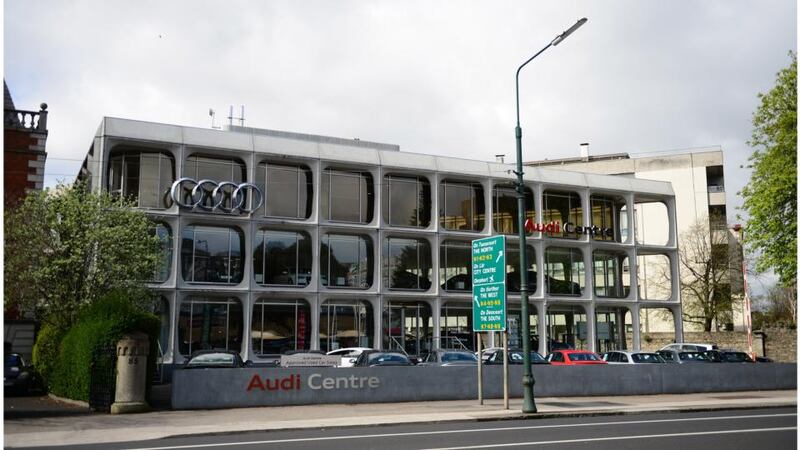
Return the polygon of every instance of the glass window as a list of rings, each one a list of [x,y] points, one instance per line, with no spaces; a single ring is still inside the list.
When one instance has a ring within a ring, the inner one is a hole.
[[[221,349],[241,351],[243,325],[242,305],[236,298],[219,298],[189,297],[181,303],[178,327],[179,350],[181,354],[187,356],[198,350]]]
[[[193,226],[186,226],[183,231],[182,237],[181,262],[183,279],[188,282],[199,282],[237,284],[243,280],[243,263],[242,258],[244,241],[242,233],[236,229],[227,227]]]
[[[592,225],[601,229],[593,234],[593,240],[622,242],[623,236],[627,237],[628,231],[622,227],[627,228],[627,213],[623,218],[623,211],[626,211],[626,203],[623,197],[619,196],[601,195],[592,195],[590,199],[592,207]]]
[[[327,234],[322,237],[320,257],[322,286],[334,287],[370,288],[373,281],[373,249],[371,240],[367,236],[332,234]]]
[[[160,330],[157,345],[161,354],[167,353],[169,344],[170,332],[170,313],[169,302],[164,296],[160,296],[158,300],[156,301],[153,313],[160,319]]]
[[[602,251],[598,250],[593,252],[595,295],[601,297],[626,298],[630,290],[630,281],[628,260],[626,252],[614,251]]]
[[[506,246],[506,282],[508,292],[520,292],[520,281],[521,279],[519,270],[520,266],[520,254],[518,242],[508,242]],[[526,256],[528,285],[528,293],[532,294],[536,291],[537,281],[537,270],[535,252],[533,246],[527,246]]]
[[[311,278],[312,259],[311,240],[309,233],[283,230],[261,230],[256,233],[255,240],[256,247],[253,258],[254,264],[254,275],[256,283],[268,285],[281,285],[302,287],[309,285]]]
[[[400,351],[410,355],[420,356],[429,353],[432,348],[433,322],[431,309],[429,304],[425,302],[395,302],[391,301],[384,304],[383,319],[382,348],[391,351]]]
[[[440,246],[440,278],[442,282],[442,288],[448,291],[472,291],[471,266],[471,246],[470,242],[450,241],[445,241]]]
[[[518,203],[516,187],[512,185],[498,185],[493,188],[493,223],[495,232],[505,234],[518,234]],[[531,189],[526,187],[525,190],[525,219],[535,220],[533,193]]]
[[[239,159],[209,157],[198,155],[190,155],[185,162],[184,175],[197,181],[208,179],[217,183],[226,182],[232,182],[238,184],[246,181],[245,166]],[[213,207],[215,201],[212,194],[214,186],[208,185],[203,188],[205,192],[202,205],[207,208]],[[222,189],[223,199],[220,207],[230,209],[233,204],[233,189]],[[183,203],[193,203],[191,194],[194,184],[186,183],[181,194]],[[247,204],[246,197],[243,204]]]
[[[484,220],[485,210],[483,188],[479,183],[459,182],[444,180],[439,186],[440,216],[440,223],[443,228],[448,230],[469,231],[482,231],[484,227]]]
[[[374,325],[372,306],[366,301],[337,299],[324,301],[320,308],[320,349],[325,352],[349,347],[360,347],[373,348]]]
[[[149,230],[151,236],[156,236],[159,242],[161,257],[159,262],[154,270],[152,282],[165,282],[169,277],[171,273],[172,251],[172,233],[170,227],[163,223],[157,223]]]
[[[551,247],[545,251],[546,278],[547,294],[579,296],[585,286],[585,271],[582,251],[578,249]]]
[[[477,342],[473,331],[473,325],[472,306],[470,303],[458,302],[447,302],[442,307],[440,315],[440,324],[441,348],[476,351]]]
[[[313,176],[311,170],[306,165],[292,165],[274,164],[269,161],[259,164],[256,176],[256,184],[263,189],[265,198],[263,211],[266,217],[279,217],[295,219],[307,219],[311,216],[313,195]]]
[[[156,152],[147,152],[135,150],[112,151],[109,167],[110,192],[115,195],[120,195],[135,202],[136,206],[143,208],[153,208],[164,209],[171,205],[169,198],[169,192],[174,179],[174,162],[172,157],[166,153]]]
[[[430,225],[431,209],[431,191],[430,184],[425,177],[415,177],[386,175],[384,179],[383,192],[383,218],[385,222],[392,226],[420,228],[425,228]]]
[[[366,172],[326,169],[322,175],[321,208],[323,218],[330,221],[336,221],[367,224],[371,222],[373,218],[374,189],[372,175]]]
[[[427,240],[422,239],[388,238],[384,242],[384,284],[391,289],[402,289],[425,290],[430,289],[432,268],[431,253],[431,247]]]
[[[670,259],[667,255],[661,254],[653,254],[649,255],[637,255],[637,275],[639,298],[649,300],[669,300],[672,296],[672,283]]]
[[[310,308],[307,302],[300,300],[258,300],[254,306],[251,329],[252,348],[255,355],[283,354],[289,351],[306,350],[310,349],[311,331]]]
[[[569,223],[575,226],[583,226],[583,217],[580,197],[577,193],[560,191],[545,190],[543,196],[543,219],[544,223],[557,222],[561,225],[561,232],[548,232],[547,235],[553,237],[564,237],[577,239],[579,235],[564,232],[564,226]]]

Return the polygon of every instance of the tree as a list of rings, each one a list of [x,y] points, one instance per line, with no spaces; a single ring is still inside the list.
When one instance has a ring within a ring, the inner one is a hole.
[[[152,222],[129,202],[105,192],[89,192],[82,183],[71,185],[59,185],[56,189],[29,194],[23,203],[13,210],[5,214],[5,241],[4,292],[6,309],[15,308],[34,315],[37,319],[64,329],[72,325],[81,307],[92,303],[111,290],[122,289],[132,293],[131,298],[147,298],[139,290],[145,290],[145,282],[152,278],[160,263],[160,243],[152,232]]]
[[[711,331],[712,325],[716,324],[717,329],[723,324],[732,322],[732,299],[730,285],[730,278],[738,273],[731,269],[731,262],[727,228],[713,229],[710,224],[725,223],[724,218],[713,218],[701,217],[680,235],[679,259],[681,271],[681,283],[683,318],[686,322],[701,324],[706,332]]]
[[[749,215],[746,225],[745,241],[748,251],[756,255],[756,270],[762,272],[772,269],[785,287],[794,286],[796,282],[797,266],[796,262],[797,250],[797,97],[797,55],[790,52],[791,64],[778,73],[775,86],[766,94],[759,94],[761,103],[753,115],[753,126],[752,137],[748,144],[755,149],[749,160],[752,171],[750,182],[740,192],[744,200],[742,209]]]
[[[775,284],[769,288],[765,296],[761,297],[754,302],[754,309],[758,310],[758,320],[754,317],[754,328],[761,328],[765,326],[774,326],[796,328],[797,306],[797,301],[795,289]]]

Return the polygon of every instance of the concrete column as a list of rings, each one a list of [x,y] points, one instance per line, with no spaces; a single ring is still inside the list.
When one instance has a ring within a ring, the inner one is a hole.
[[[315,296],[312,298],[307,299],[309,302],[310,317],[311,335],[311,340],[309,348],[311,350],[320,350],[320,319],[321,321],[320,312],[320,301],[319,296]]]
[[[247,360],[252,359],[253,352],[252,351],[252,341],[251,337],[252,319],[253,306],[254,300],[250,295],[245,295],[244,298],[236,298],[242,303],[243,321],[243,341],[239,349],[232,349],[240,352],[243,360]]]
[[[149,407],[145,400],[145,395],[147,371],[147,361],[149,353],[149,337],[143,333],[137,332],[124,336],[117,344],[117,375],[115,393],[115,401],[111,406],[111,414],[119,414],[140,412],[147,411]]]
[[[427,300],[431,307],[432,314],[433,328],[433,336],[432,349],[437,349],[441,348],[441,329],[440,325],[441,317],[441,300],[438,296],[436,299]]]
[[[641,351],[640,320],[640,308],[638,304],[631,306],[630,311],[632,319],[632,341],[633,351]]]
[[[379,295],[379,297],[368,300],[371,304],[373,309],[373,325],[374,329],[373,336],[373,344],[371,348],[382,349],[382,329],[383,301],[383,297]]]
[[[595,352],[596,350],[596,327],[595,323],[596,319],[595,312],[595,305],[588,303],[583,306],[586,313],[586,331],[588,344],[588,350]]]
[[[673,314],[673,318],[675,327],[675,342],[684,342],[683,337],[682,315],[680,305],[670,308]]]
[[[546,302],[543,301],[539,302],[534,302],[537,309],[537,323],[538,333],[539,347],[537,351],[543,356],[547,356],[547,343],[548,335],[547,337],[546,318]]]

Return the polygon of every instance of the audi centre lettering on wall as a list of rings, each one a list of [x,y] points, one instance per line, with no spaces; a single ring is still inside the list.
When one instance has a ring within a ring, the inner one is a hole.
[[[309,375],[308,376],[305,383],[302,383],[300,374],[293,374],[283,377],[262,377],[258,374],[254,374],[250,380],[246,389],[247,392],[258,391],[299,391],[305,387],[312,390],[364,389],[375,389],[380,387],[380,378],[373,376],[354,376],[356,375],[330,377],[318,373]]]
[[[595,226],[588,227],[578,226],[570,222],[565,223],[562,228],[561,222],[556,221],[552,221],[546,224],[542,223],[534,223],[530,218],[525,221],[524,227],[526,232],[531,233],[537,231],[547,233],[561,233],[562,231],[567,234],[614,237],[613,228],[603,228]]]
[[[264,200],[262,191],[255,185],[251,183],[237,183],[229,181],[218,182],[207,179],[198,181],[184,176],[173,183],[170,192],[171,198],[179,207],[191,209],[198,208],[209,211],[220,210],[227,213],[231,213],[236,210],[242,213],[251,213],[259,208]],[[250,208],[246,208],[247,193],[254,195]],[[226,205],[227,200],[230,204]]]

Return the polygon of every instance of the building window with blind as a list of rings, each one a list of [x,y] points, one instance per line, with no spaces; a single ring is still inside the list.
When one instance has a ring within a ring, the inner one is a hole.
[[[372,175],[368,172],[341,170],[336,170],[328,168],[322,172],[321,205],[321,214],[324,219],[333,222],[344,222],[365,224],[372,223],[374,207],[374,185]]]
[[[583,226],[583,215],[580,196],[577,193],[564,191],[545,190],[543,196],[543,223],[556,222],[560,223],[560,232],[547,232],[546,236],[578,239],[579,235],[572,233],[566,233],[564,230],[564,225],[569,223],[575,226]]]
[[[254,305],[251,328],[251,336],[253,352],[259,356],[282,354],[292,351],[310,350],[311,332],[310,307],[306,301],[297,299],[260,299]]]
[[[236,158],[219,158],[194,154],[187,157],[183,170],[184,176],[193,179],[198,182],[202,180],[210,180],[216,183],[229,182],[237,184],[246,182],[246,172],[244,163]],[[206,208],[212,208],[216,200],[213,195],[214,185],[205,185],[204,189],[203,202],[200,206]],[[222,190],[221,210],[214,211],[224,213],[226,209],[230,210],[234,203],[232,190]],[[192,198],[192,191],[195,186],[190,183],[185,183],[180,194],[183,202],[187,204],[193,204],[198,198]],[[246,194],[242,204],[247,205],[249,201]]]
[[[418,228],[426,228],[430,225],[431,211],[431,189],[430,184],[426,178],[422,177],[391,175],[386,175],[384,179],[382,205],[384,222],[391,226]]]
[[[365,289],[371,287],[373,280],[373,247],[371,239],[367,236],[338,234],[327,233],[321,239],[320,264],[322,285],[331,288],[348,288]]]
[[[391,289],[428,290],[431,285],[432,264],[431,257],[431,247],[427,240],[391,237],[384,240],[384,266],[383,270],[384,278],[384,285]]]
[[[192,283],[210,283],[237,284],[242,281],[244,263],[242,259],[244,240],[242,233],[238,229],[227,227],[197,226],[188,226],[183,229],[182,237],[181,260],[182,274],[184,281]]]
[[[512,185],[498,185],[493,188],[493,221],[494,229],[496,233],[517,235],[519,233],[518,222],[518,201],[516,187]],[[525,219],[535,220],[535,215],[533,194],[532,189],[525,187]]]
[[[175,179],[174,174],[174,161],[171,155],[163,152],[153,152],[134,150],[116,150],[111,153],[108,178],[109,182],[109,192],[113,195],[117,195],[133,201],[137,207],[143,208],[166,209],[173,203],[169,197],[171,186]]]
[[[312,255],[311,238],[307,232],[282,230],[261,230],[256,233],[255,240],[256,247],[253,258],[254,264],[254,275],[256,283],[264,285],[276,285],[296,287],[306,287],[311,281]]]
[[[198,350],[214,350],[218,349],[242,351],[243,319],[241,302],[234,298],[197,297],[193,296],[181,301],[178,323],[179,352],[186,357]]]
[[[462,182],[445,180],[439,185],[440,225],[447,230],[479,232],[484,229],[485,211],[484,192],[481,184],[476,182]]]
[[[263,209],[263,216],[303,220],[311,218],[313,198],[313,176],[311,170],[306,165],[275,164],[271,162],[264,162],[259,164],[256,176],[256,184],[263,189],[265,199]]]

